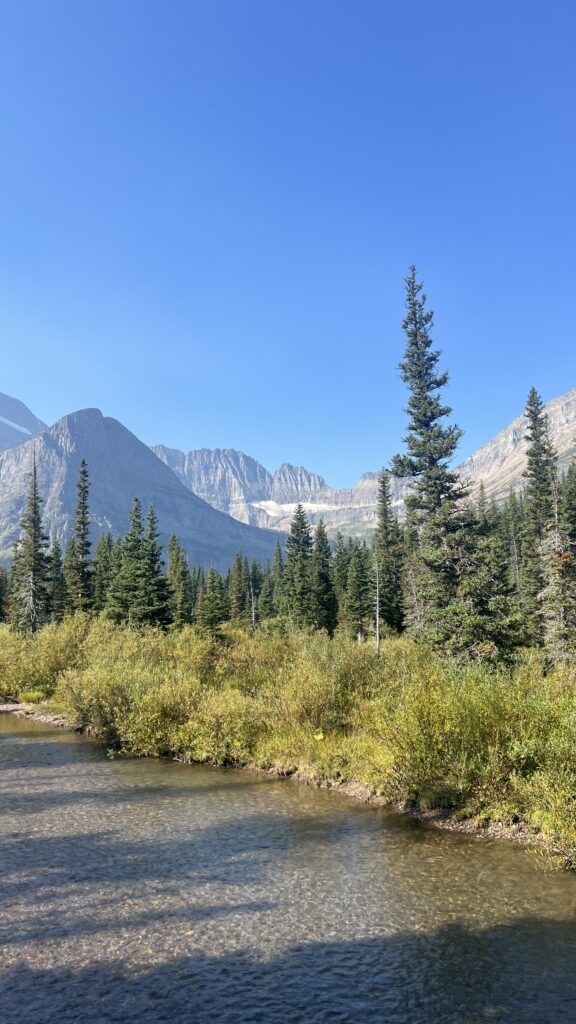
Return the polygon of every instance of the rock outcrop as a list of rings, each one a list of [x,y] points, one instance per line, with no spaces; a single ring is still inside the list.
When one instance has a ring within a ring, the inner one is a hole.
[[[79,465],[82,458],[86,459],[91,480],[90,501],[93,540],[109,529],[115,536],[126,532],[128,514],[135,496],[139,497],[145,510],[152,503],[158,516],[161,539],[164,545],[172,533],[178,534],[192,562],[227,569],[237,551],[242,550],[249,559],[271,560],[277,535],[244,524],[216,509],[191,492],[162,460],[117,420],[103,416],[98,409],[85,409],[66,416],[34,439],[0,453],[0,557],[8,557],[18,536],[20,519],[26,502],[33,456],[35,450],[40,492],[43,498],[43,515],[46,532],[65,543],[70,534],[73,523]]]

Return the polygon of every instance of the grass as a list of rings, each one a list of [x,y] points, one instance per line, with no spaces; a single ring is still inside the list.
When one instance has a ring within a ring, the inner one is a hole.
[[[76,615],[60,627],[49,626],[32,638],[19,637],[0,626],[0,698],[46,699],[79,726],[91,727],[109,747],[128,754],[166,755],[219,765],[248,764],[289,772],[299,770],[323,781],[360,780],[389,801],[423,809],[442,808],[459,820],[523,822],[572,865],[576,862],[576,668],[565,665],[549,671],[539,652],[526,652],[513,667],[501,668],[443,660],[405,638],[386,639],[379,659],[368,644],[359,645],[342,636],[290,634],[277,627],[251,634],[225,627],[218,642],[190,628],[172,633],[124,630],[107,622]]]

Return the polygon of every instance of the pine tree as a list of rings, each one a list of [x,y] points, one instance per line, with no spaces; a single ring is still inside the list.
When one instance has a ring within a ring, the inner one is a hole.
[[[456,599],[447,605],[443,646],[446,652],[457,656],[464,655],[493,661],[511,656],[522,641],[521,621],[517,602],[514,598],[509,569],[506,537],[498,527],[497,519],[491,518],[481,495],[477,514],[470,508],[468,521],[463,524],[459,549],[463,560],[459,567]]]
[[[54,537],[48,557],[47,584],[47,611],[52,621],[62,622],[67,606],[67,589],[63,569],[61,549],[58,539]]]
[[[259,608],[260,595],[264,581],[264,574],[261,565],[257,560],[253,560],[250,568],[249,581],[250,615],[252,628],[254,628],[260,617]]]
[[[406,314],[403,324],[406,340],[405,356],[400,366],[401,375],[410,392],[407,409],[409,422],[406,438],[407,454],[393,458],[392,471],[395,475],[410,478],[411,487],[406,499],[407,511],[419,542],[412,549],[408,564],[407,620],[412,630],[433,644],[441,646],[449,628],[448,604],[457,599],[460,568],[463,561],[461,545],[465,537],[462,501],[466,492],[457,474],[448,468],[462,433],[458,427],[443,422],[452,410],[441,402],[440,392],[448,380],[448,372],[439,372],[437,368],[440,353],[432,349],[431,329],[434,314],[426,308],[426,296],[420,293],[423,286],[416,281],[416,269],[412,267],[406,281]]]
[[[338,531],[335,541],[335,549],[333,559],[333,572],[334,584],[338,613],[338,620],[341,624],[345,624],[347,581],[351,552],[350,543],[346,541],[342,534]]]
[[[239,551],[235,557],[230,576],[229,598],[230,606],[230,616],[232,621],[238,623],[247,623],[249,613],[248,611],[250,599],[247,568],[245,560]]]
[[[212,635],[218,635],[220,625],[226,620],[226,613],[222,579],[215,568],[211,565],[206,578],[205,590],[198,609],[198,623]]]
[[[114,542],[111,533],[105,533],[100,536],[95,548],[92,570],[93,595],[92,604],[94,612],[99,613],[104,610],[106,603],[108,590],[114,573]]]
[[[90,610],[92,603],[92,585],[90,555],[91,545],[89,533],[90,514],[89,509],[89,481],[86,461],[82,459],[80,466],[77,487],[77,497],[73,538],[73,543],[68,548],[66,560],[66,581],[70,605],[73,611],[85,611]]]
[[[543,597],[546,584],[546,574],[545,561],[549,564],[550,549],[556,549],[557,553],[560,545],[551,541],[550,536],[558,526],[557,487],[557,463],[556,454],[549,435],[548,419],[543,410],[543,403],[536,389],[532,388],[528,396],[526,408],[527,428],[526,438],[528,442],[524,512],[524,529],[522,547],[522,562],[521,585],[523,612],[529,641],[539,646],[544,641],[544,610]]]
[[[374,570],[375,581],[377,585],[378,618],[381,623],[397,631],[401,629],[403,622],[402,576],[403,568],[402,533],[397,519],[392,511],[389,474],[383,471],[379,479],[377,514],[377,524],[373,540]]]
[[[274,587],[273,578],[271,572],[267,572],[264,576],[258,599],[258,619],[261,622],[274,617],[275,613],[274,596]]]
[[[511,586],[517,602],[520,604],[522,597],[521,568],[521,557],[524,517],[523,499],[516,496],[515,491],[511,491],[500,518],[500,530],[506,541],[505,550]]]
[[[332,574],[332,554],[324,523],[320,519],[315,532],[312,560],[312,589],[314,612],[314,624],[317,629],[324,630],[330,635],[334,633],[337,623],[337,603]]]
[[[171,599],[171,616],[175,627],[179,628],[192,622],[193,614],[193,601],[191,576],[188,566],[185,552],[178,538],[174,535],[169,538],[168,551],[168,565],[167,576],[169,583]]]
[[[314,622],[314,606],[312,588],[312,555],[313,543],[309,523],[303,506],[298,504],[291,522],[291,527],[286,544],[286,563],[284,571],[284,593],[289,617],[293,625],[303,628],[312,626]]]
[[[0,566],[0,622],[5,622],[8,616],[9,600],[9,588],[8,577],[5,569]]]
[[[142,581],[142,588],[139,621],[145,624],[159,626],[166,626],[171,622],[170,595],[169,584],[164,571],[164,566],[162,558],[162,550],[159,540],[158,522],[153,506],[150,505],[147,515],[145,531],[142,544],[144,571]]]
[[[275,615],[280,616],[286,614],[286,603],[284,583],[284,563],[280,541],[276,540],[273,561],[271,572],[272,588],[272,597]]]
[[[451,407],[441,404],[440,391],[448,382],[448,373],[436,370],[441,352],[432,350],[431,330],[433,323],[433,312],[426,309],[426,295],[420,295],[422,284],[416,281],[416,269],[413,265],[406,280],[406,315],[402,324],[406,337],[406,347],[404,359],[400,366],[401,376],[410,392],[407,410],[409,417],[408,431],[406,436],[407,454],[395,456],[392,471],[396,476],[412,478],[413,485],[406,499],[406,508],[412,512],[416,526],[427,525],[442,511],[455,506],[463,496],[463,488],[457,474],[448,468],[463,432],[456,425],[445,425],[442,421],[452,412]]]
[[[10,583],[11,621],[14,628],[22,632],[36,632],[47,618],[47,579],[48,567],[46,551],[47,539],[42,527],[41,502],[38,487],[36,459],[34,453],[30,486],[25,511],[21,520],[21,535],[16,548]]]
[[[143,596],[145,587],[146,569],[141,504],[136,496],[129,517],[129,530],[116,552],[119,562],[111,580],[106,599],[105,612],[106,616],[119,623],[139,625],[142,621],[144,603]]]
[[[560,513],[567,549],[576,554],[576,460],[574,460],[569,467],[563,484],[560,502]]]
[[[351,544],[351,553],[347,581],[346,604],[346,622],[349,633],[357,638],[360,643],[365,638],[372,615],[370,576],[370,558],[368,550],[365,545],[356,541]]]

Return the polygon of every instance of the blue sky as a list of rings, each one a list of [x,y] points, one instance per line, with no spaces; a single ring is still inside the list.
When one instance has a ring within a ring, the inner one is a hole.
[[[405,391],[395,369],[402,355],[403,275],[415,262],[436,315],[435,340],[452,375],[447,395],[465,432],[461,452],[465,456],[519,413],[532,383],[548,399],[576,385],[576,319],[574,315],[576,134],[575,5],[567,2],[386,2],[382,0],[234,0],[83,0],[0,3],[0,331],[2,355],[1,390],[21,398],[47,422],[79,407],[95,406],[120,419],[145,441],[183,448],[237,446],[273,468],[284,461],[307,465],[335,485],[351,485],[364,470],[380,468],[398,448],[405,424]]]

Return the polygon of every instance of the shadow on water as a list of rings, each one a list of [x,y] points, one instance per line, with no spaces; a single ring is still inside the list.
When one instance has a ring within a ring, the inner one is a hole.
[[[108,762],[99,747],[82,739],[14,724],[1,750],[13,772],[2,774],[3,812],[0,821],[0,895],[2,901],[0,971],[0,1022],[8,1024],[343,1024],[483,1024],[576,1024],[576,920],[570,917],[574,888],[536,878],[518,850],[475,845],[468,837],[449,837],[316,792],[250,777],[148,762]]]
[[[195,951],[142,971],[121,962],[99,963],[73,971],[56,967],[45,971],[30,966],[16,967],[3,977],[2,1019],[37,1024],[92,1022],[126,1024],[161,1022],[200,1024],[350,1024],[362,1021],[392,1024],[479,1024],[483,1022],[519,1024],[572,1024],[576,1018],[576,995],[574,931],[565,923],[527,919],[475,933],[455,924],[429,933],[405,932],[375,939],[301,945],[263,962],[248,951],[209,957]]]

